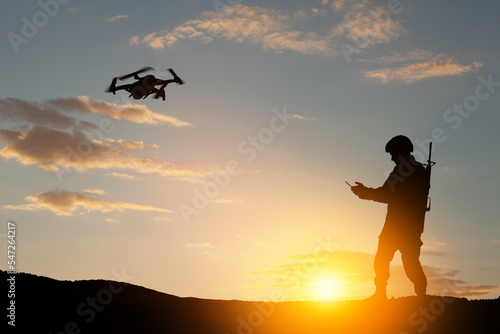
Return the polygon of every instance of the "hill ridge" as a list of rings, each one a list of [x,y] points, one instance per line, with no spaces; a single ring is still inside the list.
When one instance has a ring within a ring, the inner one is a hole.
[[[28,273],[16,273],[15,278],[15,298],[8,298],[15,301],[15,327],[8,326],[13,332],[60,333],[170,333],[237,334],[270,333],[382,333],[386,334],[423,333],[500,333],[500,299],[478,300],[440,296],[429,296],[422,300],[413,296],[403,297],[382,302],[355,300],[328,302],[298,301],[253,301],[208,299],[193,297],[181,297],[125,282],[101,279],[79,280],[60,280]],[[9,273],[1,270],[0,275],[7,285],[4,291],[9,291]]]

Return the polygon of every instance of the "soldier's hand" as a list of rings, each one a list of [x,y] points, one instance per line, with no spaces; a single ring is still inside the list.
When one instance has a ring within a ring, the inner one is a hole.
[[[369,199],[368,188],[363,185],[363,184],[359,182],[355,182],[356,184],[356,186],[351,187],[352,192],[360,198],[363,199]]]

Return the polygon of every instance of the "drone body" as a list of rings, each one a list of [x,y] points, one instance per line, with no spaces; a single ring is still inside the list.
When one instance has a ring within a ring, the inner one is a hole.
[[[129,97],[132,97],[137,100],[144,99],[154,92],[153,98],[157,99],[161,97],[165,101],[165,87],[170,83],[174,82],[180,85],[184,84],[184,81],[178,77],[176,73],[171,69],[168,69],[174,79],[165,80],[159,79],[150,74],[143,77],[139,77],[139,74],[154,69],[150,67],[145,67],[137,71],[120,77],[113,78],[111,85],[107,88],[106,92],[110,92],[114,94],[119,90],[124,90],[130,93]],[[116,86],[117,80],[125,80],[130,78],[133,77],[136,81],[130,84],[127,84]]]

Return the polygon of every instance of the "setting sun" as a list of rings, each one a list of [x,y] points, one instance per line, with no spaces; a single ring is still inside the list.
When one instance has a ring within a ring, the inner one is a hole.
[[[312,283],[312,295],[315,300],[335,300],[340,297],[342,293],[341,289],[341,285],[339,281],[335,276],[331,275],[327,275],[316,278]]]

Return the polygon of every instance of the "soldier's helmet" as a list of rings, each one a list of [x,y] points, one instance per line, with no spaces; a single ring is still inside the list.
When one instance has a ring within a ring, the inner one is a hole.
[[[414,149],[411,140],[407,137],[403,135],[399,135],[394,137],[386,144],[385,148],[385,152],[393,154],[407,154],[412,153]]]

